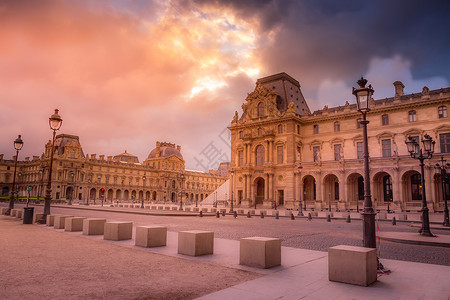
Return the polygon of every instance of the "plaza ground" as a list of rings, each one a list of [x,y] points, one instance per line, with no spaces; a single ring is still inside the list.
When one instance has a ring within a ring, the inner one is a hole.
[[[133,221],[135,226],[160,224],[168,226],[168,246],[150,249],[135,247],[133,241],[110,242],[100,237],[83,236],[79,233],[70,233],[42,225],[25,225],[11,217],[0,216],[0,243],[2,274],[0,298],[5,299],[83,298],[92,299],[102,298],[115,299],[190,299],[202,296],[206,299],[328,299],[369,299],[382,297],[386,299],[449,299],[450,291],[447,282],[450,272],[450,248],[382,242],[381,246],[383,263],[394,272],[380,277],[378,282],[367,288],[331,282],[327,278],[327,248],[336,244],[352,244],[361,245],[361,221],[353,221],[349,225],[342,220],[334,220],[330,223],[317,219],[309,222],[304,219],[274,218],[216,217],[179,216],[147,215],[138,209],[130,209],[126,212],[116,212],[81,209],[52,207],[52,213],[91,217],[104,217],[110,220],[124,220]],[[253,269],[238,265],[239,238],[249,236],[272,236],[282,238],[282,266],[266,270]],[[204,229],[215,231],[215,254],[203,257],[191,258],[176,254],[176,232],[191,229]],[[397,232],[416,232],[417,229],[404,222],[394,226],[387,222],[380,222],[379,226]],[[403,260],[415,261],[426,260],[435,261],[443,266],[386,259],[403,253]],[[439,234],[449,235],[450,231],[439,230]],[[43,207],[36,207],[37,212]]]

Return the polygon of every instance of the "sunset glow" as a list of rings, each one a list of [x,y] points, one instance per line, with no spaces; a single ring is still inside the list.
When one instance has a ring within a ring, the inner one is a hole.
[[[276,1],[138,1],[26,1],[2,0],[0,4],[0,78],[1,111],[0,128],[2,142],[0,152],[7,157],[13,154],[7,141],[21,133],[25,142],[24,156],[41,155],[50,136],[44,120],[57,107],[64,121],[61,133],[78,135],[86,153],[114,155],[126,149],[143,161],[158,139],[182,145],[187,167],[195,169],[194,157],[223,131],[254,85],[257,78],[280,72],[286,72],[298,79],[311,109],[319,109],[325,105],[340,105],[351,98],[351,93],[346,92],[361,74],[369,74],[378,91],[391,92],[390,82],[401,79],[409,89],[419,90],[425,81],[431,89],[448,85],[449,76],[444,54],[430,57],[423,43],[413,44],[424,38],[409,38],[409,44],[397,38],[406,34],[377,31],[378,21],[367,20],[374,43],[386,45],[383,51],[360,40],[361,32],[350,33],[354,16],[369,15],[369,8],[362,4],[351,10],[342,10],[340,15],[317,4],[300,1],[287,1],[283,4]],[[370,9],[371,14],[392,11],[405,13],[404,8],[385,3]],[[430,24],[431,28],[447,28],[434,22],[444,22],[439,9]],[[396,72],[384,74],[379,61]],[[435,31],[422,31],[436,33],[435,40],[445,36]],[[411,32],[419,32],[410,23]],[[436,72],[429,72],[431,63]],[[227,145],[223,144],[223,151],[227,152]],[[21,115],[20,123],[14,119]]]

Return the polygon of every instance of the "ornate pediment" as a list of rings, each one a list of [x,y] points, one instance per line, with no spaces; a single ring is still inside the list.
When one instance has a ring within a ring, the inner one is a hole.
[[[243,113],[238,123],[243,123],[249,120],[255,120],[273,118],[282,116],[283,113],[277,109],[277,99],[279,95],[273,91],[259,84],[257,84],[254,91],[248,94],[246,101],[247,102],[242,105]]]

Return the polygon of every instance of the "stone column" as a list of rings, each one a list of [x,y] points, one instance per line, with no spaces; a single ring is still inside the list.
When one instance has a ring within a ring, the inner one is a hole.
[[[267,139],[265,142],[265,156],[264,160],[265,164],[269,162],[269,147],[270,149],[269,145],[270,143]]]
[[[269,192],[269,179],[270,175],[268,174],[264,174],[266,175],[265,182],[265,201],[269,201],[270,200],[269,197],[270,199]]]
[[[272,164],[274,162],[273,155],[273,141],[269,141],[269,160]]]
[[[267,175],[269,175],[269,182],[268,184],[269,188],[269,198],[272,202],[274,200],[273,191],[273,178],[274,174],[271,173]]]
[[[243,158],[244,162],[243,161],[245,167],[246,164],[247,166],[248,161],[247,163],[247,144],[244,144]]]
[[[434,181],[432,178],[432,174],[434,174],[434,170],[429,166],[425,165],[424,169],[425,185],[425,189],[427,200],[427,207],[429,202],[430,203],[432,204],[428,207],[430,211],[430,212],[434,212],[434,204],[435,196],[432,192],[432,186],[434,186]]]
[[[292,206],[295,206],[295,204],[298,199],[297,194],[299,193],[297,192],[298,186],[298,182],[297,178],[299,177],[297,172],[294,171],[293,182],[293,189],[292,198],[293,196],[292,202]]]

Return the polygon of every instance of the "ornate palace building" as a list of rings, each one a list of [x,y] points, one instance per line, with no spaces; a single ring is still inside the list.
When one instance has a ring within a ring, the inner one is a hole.
[[[362,207],[364,190],[363,179],[363,147],[362,126],[359,122],[361,117],[355,105],[344,101],[342,106],[330,108],[325,106],[322,110],[311,112],[302,94],[299,82],[284,72],[257,80],[255,90],[247,96],[240,117],[237,111],[229,128],[231,132],[231,177],[230,192],[235,205],[246,207],[251,206],[270,207],[276,202],[278,206],[296,209],[300,203],[305,207],[320,210],[330,206],[334,209],[356,209],[358,204]],[[435,174],[434,165],[442,156],[450,162],[450,124],[447,110],[450,102],[450,88],[430,90],[426,87],[419,93],[404,95],[404,85],[397,80],[394,84],[394,97],[384,99],[371,99],[371,110],[368,114],[368,137],[370,160],[370,180],[372,199],[376,209],[385,210],[390,203],[390,209],[421,210],[422,187],[418,160],[410,158],[405,142],[409,136],[419,140],[426,134],[430,135],[436,143],[433,159],[425,161],[425,188],[430,210],[443,211],[443,203],[441,178]],[[446,184],[447,195],[450,195],[449,184]],[[353,97],[349,90],[349,98]]]
[[[117,201],[133,201],[178,202],[183,191],[183,202],[200,202],[227,180],[227,178],[216,174],[185,170],[185,162],[181,153],[181,147],[171,143],[157,142],[156,148],[151,151],[147,159],[140,163],[138,157],[125,152],[115,156],[93,155],[84,155],[78,136],[62,134],[56,135],[52,179],[52,198],[59,200],[77,199],[81,201],[95,201],[104,200],[108,202]],[[19,189],[19,195],[26,196],[28,187],[31,187],[30,195],[34,197],[39,196],[43,198],[47,181],[51,147],[49,140],[41,157],[36,156],[18,162],[16,183]],[[9,195],[11,187],[14,168],[14,158],[6,161],[0,153],[0,191],[3,196]]]

